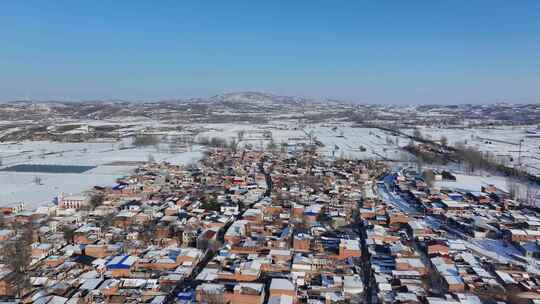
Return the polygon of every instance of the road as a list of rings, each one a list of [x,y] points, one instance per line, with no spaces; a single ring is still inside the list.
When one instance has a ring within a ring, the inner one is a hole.
[[[365,221],[360,220],[358,224],[358,230],[360,234],[360,241],[362,253],[361,259],[362,261],[362,272],[364,287],[364,291],[365,303],[369,304],[372,303],[372,299],[375,294],[375,290],[373,284],[372,275],[373,277],[371,266],[371,257],[366,243],[367,237],[367,227]]]
[[[540,273],[540,264],[533,260],[529,261],[528,265],[517,259],[512,255],[521,255],[512,245],[506,244],[506,246],[503,245],[504,241],[492,239],[476,239],[460,230],[445,223],[435,216],[425,214],[414,207],[414,205],[392,190],[395,186],[394,174],[400,170],[398,167],[391,169],[391,172],[383,176],[379,181],[377,187],[379,198],[406,214],[422,218],[432,229],[440,229],[445,230],[450,238],[462,240],[467,248],[471,251],[482,255],[501,263],[506,263],[511,262],[520,265],[528,266],[531,272]]]
[[[415,208],[402,197],[394,192],[393,189],[395,187],[394,178],[394,171],[381,177],[377,186],[378,195],[383,201],[391,205],[405,213],[411,215],[416,216],[422,215],[424,214]]]

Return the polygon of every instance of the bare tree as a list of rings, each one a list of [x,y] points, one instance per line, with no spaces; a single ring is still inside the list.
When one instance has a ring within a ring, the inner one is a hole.
[[[418,173],[419,172],[421,172],[424,164],[424,160],[422,156],[421,155],[417,155],[415,159],[417,168]]]
[[[533,184],[529,183],[528,183],[526,187],[525,194],[525,201],[528,206],[536,206],[536,202],[538,197],[540,193],[540,188],[534,186]]]
[[[0,211],[0,229],[2,229],[6,228],[6,219],[4,213]]]
[[[111,226],[112,226],[114,218],[114,214],[110,213],[99,218],[97,222],[98,226],[102,228],[100,229],[105,229]]]
[[[150,146],[154,145],[155,146],[159,144],[161,140],[158,136],[141,134],[136,136],[134,141],[133,142],[134,145],[138,147]]]
[[[265,131],[264,131],[262,135],[263,135],[263,137],[267,139],[271,139],[272,137],[272,132],[267,130]]]
[[[219,241],[215,240],[211,240],[204,238],[202,238],[197,240],[197,244],[196,245],[198,249],[205,251],[205,250],[209,250],[212,252],[217,252],[221,246],[220,245]]]
[[[435,179],[435,175],[433,171],[434,170],[429,169],[427,170],[425,170],[423,174],[424,181],[427,185],[429,187],[433,187]]]
[[[229,146],[232,152],[232,153],[236,153],[237,151],[238,146],[238,142],[234,138],[229,142]]]
[[[414,129],[413,133],[413,137],[416,139],[422,139],[422,134],[420,130],[416,128],[417,129]]]
[[[286,153],[288,150],[288,144],[286,142],[282,142],[280,145],[280,152],[282,153]]]
[[[93,209],[101,205],[103,202],[105,198],[104,194],[97,192],[99,193],[95,193],[90,196],[90,200],[89,201],[90,205],[92,208]]]
[[[237,134],[238,140],[238,141],[242,141],[244,138],[245,132],[244,130],[240,130],[240,132],[239,130]]]
[[[210,141],[208,137],[204,136],[200,136],[199,138],[198,136],[197,143],[204,146],[209,145]]]
[[[225,139],[220,137],[212,137],[210,140],[209,145],[212,147],[225,147],[227,143]]]
[[[514,200],[518,198],[519,192],[519,185],[515,179],[511,177],[508,177],[506,180],[507,189],[509,194],[510,198]]]
[[[32,259],[31,254],[32,232],[32,228],[29,224],[18,229],[18,235],[15,240],[8,242],[4,248],[3,257],[5,263],[9,266],[12,271],[8,279],[10,284],[16,288],[17,297],[21,298],[25,290],[31,286],[29,269]]]
[[[37,176],[34,176],[33,182],[37,185],[42,185],[42,178]]]
[[[440,142],[442,146],[447,146],[448,144],[448,140],[446,136],[442,135],[440,139]]]
[[[266,147],[266,149],[272,153],[275,153],[277,150],[277,146],[274,142],[273,140],[270,140]]]
[[[404,163],[409,163],[410,161],[410,155],[409,153],[404,151],[400,151],[399,156],[399,160]]]
[[[71,244],[75,243],[74,242],[74,238],[75,230],[72,226],[68,225],[64,225],[62,228],[62,230],[63,236],[65,241]]]

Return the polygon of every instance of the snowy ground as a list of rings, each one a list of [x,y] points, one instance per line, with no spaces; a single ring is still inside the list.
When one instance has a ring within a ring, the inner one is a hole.
[[[172,163],[186,163],[195,162],[203,156],[200,146],[193,146],[190,151],[173,152],[165,145],[160,145],[159,149],[155,147],[136,148],[131,146],[129,139],[122,142],[106,143],[61,143],[44,141],[40,142],[23,142],[15,144],[0,144],[0,156],[3,168],[18,164],[86,165],[98,166],[94,169],[80,174],[54,174],[40,173],[0,172],[0,206],[17,202],[23,202],[26,208],[31,210],[41,205],[48,203],[61,192],[76,194],[87,190],[97,185],[102,186],[111,185],[117,178],[128,174],[136,167],[136,163],[125,164],[124,162],[141,162],[147,161],[150,155],[157,161],[166,161]],[[123,162],[118,165],[110,165],[119,162]],[[37,179],[41,180],[38,184]]]
[[[200,147],[194,147],[192,151],[187,151],[178,153],[170,151],[167,145],[163,144],[158,148],[152,146],[136,148],[132,146],[130,140],[125,140],[121,142],[101,143],[63,143],[44,141],[27,141],[15,144],[0,144],[0,155],[3,167],[19,164],[39,164],[80,165],[102,165],[119,161],[146,161],[150,155],[158,161],[167,161],[173,163],[191,161],[191,159],[197,159],[201,156]]]
[[[16,202],[23,202],[26,209],[32,210],[42,205],[52,202],[53,198],[57,196],[62,192],[67,193],[80,193],[90,189],[92,186],[103,186],[112,185],[117,177],[121,176],[130,171],[126,170],[117,174],[96,174],[92,173],[74,174],[43,174],[2,172],[0,175],[0,184],[2,184],[2,190],[0,193],[0,204],[4,205]],[[36,184],[34,180],[37,175],[41,180],[41,184]]]
[[[263,137],[263,132],[268,131],[272,133],[272,139],[276,144],[287,143],[291,145],[305,143],[309,143],[311,135],[313,140],[317,140],[325,145],[318,151],[328,157],[339,157],[361,159],[400,159],[399,147],[407,144],[408,140],[391,136],[387,133],[378,129],[368,128],[355,128],[345,123],[327,124],[319,124],[304,126],[299,124],[295,121],[281,121],[275,123],[258,125],[250,124],[209,124],[198,126],[208,129],[198,134],[197,139],[204,138],[220,137],[229,141],[238,139],[238,134],[243,131],[243,140],[238,143],[241,145],[250,144],[255,147],[266,147],[270,140]]]
[[[223,138],[229,142],[235,140],[241,145],[250,144],[258,149],[262,144],[264,149],[270,141],[270,138],[265,138],[263,134],[265,132],[271,132],[271,138],[277,146],[282,143],[293,143],[302,142],[307,143],[309,140],[307,136],[300,126],[294,123],[283,123],[263,124],[257,125],[253,124],[241,123],[229,124],[215,124],[193,125],[191,126],[195,128],[204,128],[205,130],[197,135],[197,139],[206,138],[210,139],[214,137]],[[241,142],[238,140],[241,132],[243,133]]]
[[[498,176],[483,174],[475,175],[457,174],[453,173],[456,177],[456,181],[439,181],[435,182],[435,185],[442,188],[464,191],[480,191],[483,186],[493,185],[502,191],[509,192],[510,187],[514,187],[516,194],[519,199],[532,199],[527,195],[532,195],[527,193],[531,191],[537,195],[536,200],[536,205],[540,207],[540,186],[514,180],[502,176]]]
[[[323,143],[325,147],[321,149],[325,155],[330,156],[360,159],[400,159],[400,151],[399,147],[407,144],[406,140],[402,138],[391,136],[387,133],[381,130],[372,128],[355,128],[348,126],[340,126],[335,128],[328,126],[314,126],[306,128],[306,133],[315,135],[315,138]]]
[[[482,186],[494,185],[498,188],[504,191],[508,191],[508,183],[506,178],[501,176],[479,175],[475,175],[455,174],[456,178],[456,181],[439,181],[434,184],[439,187],[443,188],[447,188],[459,190],[474,191],[480,191]]]
[[[83,191],[97,185],[110,184],[118,177],[129,173],[135,165],[110,166],[110,164],[120,162],[138,162],[147,161],[150,157],[158,161],[164,160],[173,163],[188,163],[196,161],[202,157],[201,147],[194,146],[191,151],[172,152],[167,145],[162,144],[158,150],[154,147],[138,148],[132,147],[130,138],[118,142],[74,143],[40,142],[4,143],[0,144],[1,168],[21,164],[91,165],[98,167],[82,174],[39,174],[0,172],[0,205],[7,204],[18,201],[25,201],[28,206],[36,206],[43,202],[48,202],[60,192],[75,193]],[[264,124],[235,123],[217,124],[185,124],[184,128],[198,133],[196,139],[218,137],[231,141],[238,140],[239,133],[244,132],[240,145],[251,145],[256,148],[267,147],[270,139],[265,136],[265,132],[270,132],[272,140],[278,146],[282,143],[289,143],[289,150],[294,149],[294,144],[309,144],[310,138],[322,142],[324,147],[319,148],[319,152],[329,158],[386,159],[401,160],[407,155],[399,149],[408,144],[410,139],[402,137],[395,137],[382,130],[370,128],[354,128],[350,124],[338,121],[326,123],[305,125],[297,121],[283,118],[272,122]],[[508,128],[493,129],[454,129],[422,128],[421,132],[427,137],[438,139],[443,135],[447,137],[450,144],[467,140],[467,145],[476,147],[483,151],[490,151],[514,165],[518,165],[519,145],[514,145],[522,139],[521,161],[531,173],[540,174],[540,138],[527,137],[526,128]],[[481,186],[492,183],[503,189],[507,187],[505,179],[496,177],[467,177],[458,175],[458,182],[443,182],[439,186],[479,191]],[[133,131],[139,131],[144,127],[154,127],[167,125],[155,121],[142,119],[131,121],[120,121],[87,122],[93,125],[116,124],[129,125]],[[34,184],[35,176],[41,178],[43,185]]]
[[[486,128],[476,128],[472,129],[466,128],[459,129],[429,128],[427,127],[419,129],[424,137],[434,140],[438,140],[443,136],[447,137],[449,145],[454,145],[459,142],[466,143],[467,146],[476,148],[481,151],[488,151],[494,154],[500,162],[512,166],[518,166],[521,164],[523,169],[527,170],[530,174],[540,175],[540,137],[526,132],[533,130],[533,126],[528,127],[508,127]],[[409,129],[404,131],[412,135],[413,130]]]

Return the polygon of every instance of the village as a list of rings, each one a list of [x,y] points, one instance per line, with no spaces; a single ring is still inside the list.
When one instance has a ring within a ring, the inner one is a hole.
[[[540,304],[540,34],[539,1],[44,1],[0,1],[0,172],[0,304],[519,304]]]
[[[56,204],[39,207],[31,211],[20,205],[2,207],[0,238],[2,249],[0,296],[7,303],[283,303],[533,303],[540,298],[540,245],[540,218],[536,207],[516,200],[506,191],[494,185],[487,185],[473,191],[438,186],[438,182],[455,179],[453,173],[424,167],[391,165],[377,160],[329,159],[320,155],[314,145],[290,152],[286,147],[267,149],[236,147],[209,147],[200,162],[182,165],[150,160],[113,184],[75,195],[60,195]]]

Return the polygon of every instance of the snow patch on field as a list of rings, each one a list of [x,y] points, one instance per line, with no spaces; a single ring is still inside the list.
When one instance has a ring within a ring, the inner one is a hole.
[[[523,169],[532,174],[540,175],[540,136],[529,133],[531,126],[517,126],[519,127],[507,126],[509,127],[485,128],[453,128],[449,129],[441,128],[433,128],[427,127],[419,129],[424,137],[433,140],[439,140],[443,136],[447,138],[450,145],[454,145],[457,143],[464,143],[468,146],[483,152],[490,152],[497,157],[499,161],[509,166],[522,166]],[[412,135],[415,130],[407,128],[406,133]]]
[[[498,188],[504,191],[508,191],[508,187],[507,178],[500,176],[488,176],[476,175],[454,174],[456,181],[437,181],[435,185],[442,188],[459,189],[470,191],[480,191],[482,186],[483,187],[490,185],[494,185]]]
[[[165,161],[175,164],[185,164],[198,161],[203,155],[201,146],[193,146],[191,150],[180,152],[170,151],[166,146],[137,148],[130,146],[131,141],[125,140],[123,142],[105,143],[62,143],[45,141],[37,142],[28,141],[15,144],[0,144],[0,157],[2,161],[2,167],[6,167],[21,164],[79,165],[92,165],[97,167],[81,174],[54,173],[56,174],[43,173],[0,172],[0,206],[22,201],[26,208],[30,210],[51,202],[60,193],[78,193],[89,190],[94,186],[110,186],[120,177],[130,174],[136,165],[123,165],[127,163],[147,162],[150,155],[157,161]],[[108,165],[120,162],[121,165]],[[40,183],[35,182],[39,179]]]

